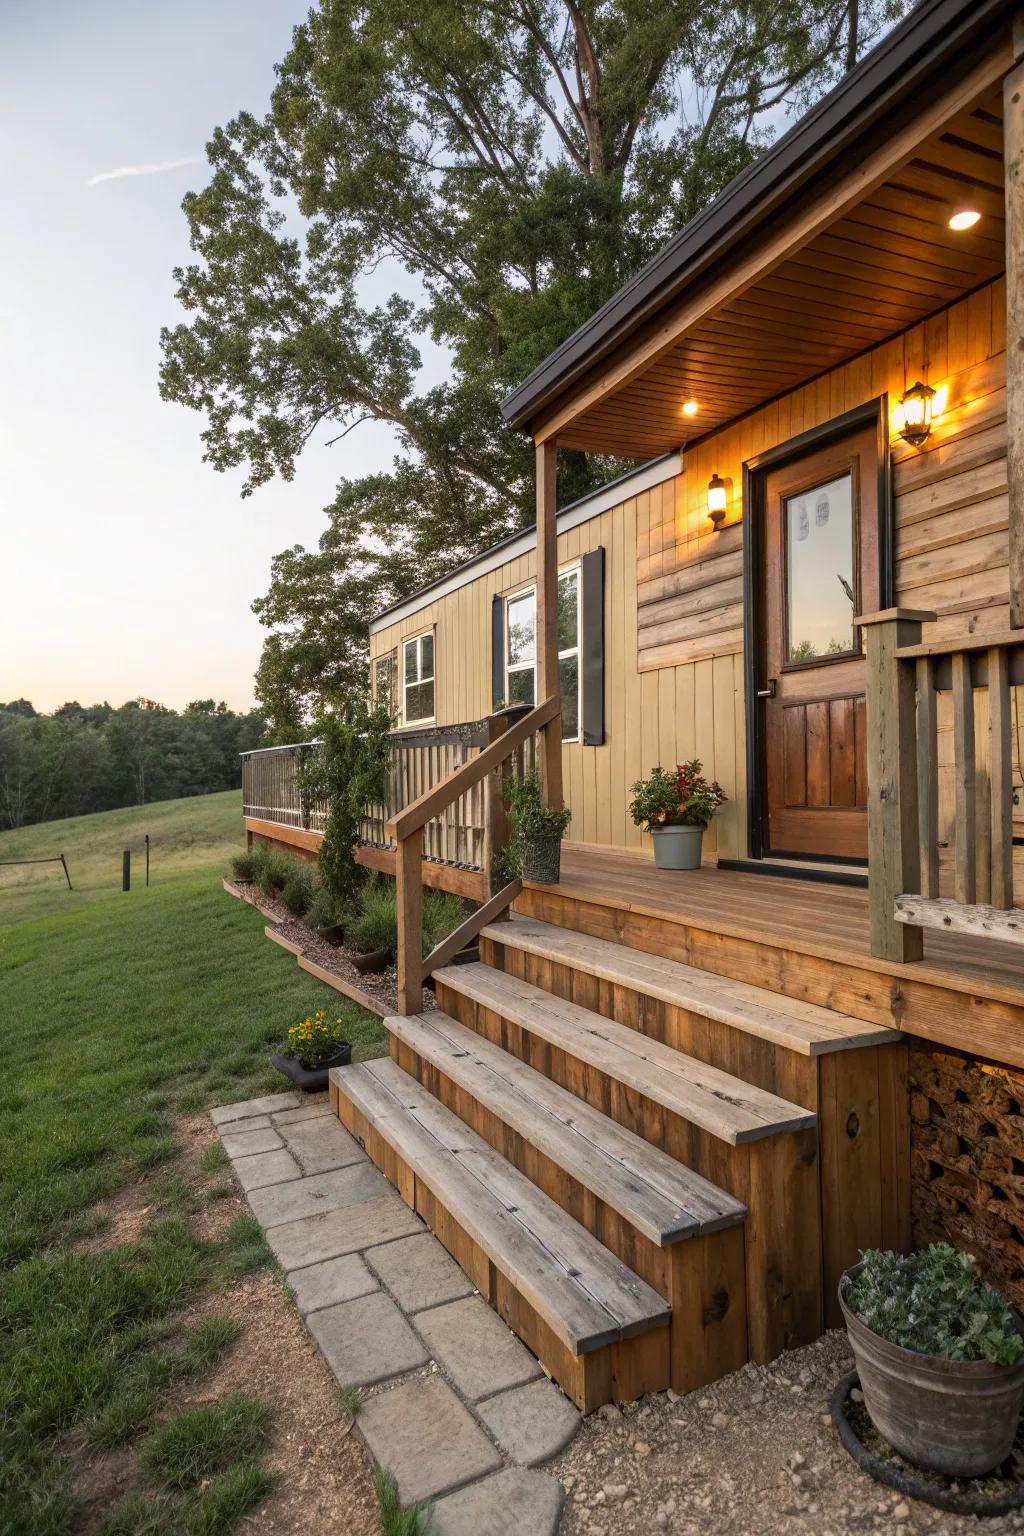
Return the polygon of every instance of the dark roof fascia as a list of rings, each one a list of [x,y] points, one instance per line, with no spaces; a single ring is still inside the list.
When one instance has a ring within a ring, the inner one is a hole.
[[[512,426],[524,428],[547,405],[665,305],[698,280],[713,263],[717,270],[730,251],[749,243],[755,228],[775,212],[782,201],[813,177],[820,177],[877,121],[911,99],[919,103],[922,81],[947,66],[964,67],[966,53],[1001,17],[1013,15],[1016,0],[925,0],[892,31],[825,97],[807,112],[767,153],[736,177],[708,207],[667,243],[648,264],[502,401],[502,415]]]

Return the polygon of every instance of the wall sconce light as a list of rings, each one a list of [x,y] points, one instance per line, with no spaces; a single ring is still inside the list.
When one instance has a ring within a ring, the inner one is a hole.
[[[914,446],[920,446],[926,441],[931,431],[933,403],[935,390],[919,381],[904,393],[900,403],[902,416],[900,435],[904,441]]]
[[[727,482],[715,472],[708,484],[707,499],[708,514],[715,530],[718,530],[726,515],[727,501]]]

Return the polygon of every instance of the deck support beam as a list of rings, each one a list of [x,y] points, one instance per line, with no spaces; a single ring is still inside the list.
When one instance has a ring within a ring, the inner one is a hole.
[[[1003,80],[1005,189],[1007,344],[1007,468],[1009,495],[1009,580],[1010,622],[1012,629],[1024,628],[1024,12],[1018,12],[1013,23],[1013,51],[1015,64]]]
[[[536,604],[537,704],[560,695],[558,659],[558,565],[557,542],[557,445],[552,439],[536,446],[537,577]],[[560,808],[563,802],[562,777],[561,718],[560,711],[543,729],[541,736],[541,767],[546,805]]]

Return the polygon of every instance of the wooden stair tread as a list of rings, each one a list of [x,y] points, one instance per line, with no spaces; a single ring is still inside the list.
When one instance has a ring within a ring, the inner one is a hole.
[[[481,935],[493,941],[535,954],[699,1014],[801,1054],[810,1056],[891,1042],[901,1038],[900,1032],[725,976],[707,972],[687,964],[528,917],[519,917],[486,926]]]
[[[747,1212],[744,1204],[520,1060],[440,1011],[424,1015],[387,1017],[385,1023],[389,1031],[566,1172],[660,1247],[703,1232],[715,1231],[741,1222]]]
[[[667,1324],[671,1310],[667,1302],[390,1058],[332,1070],[331,1077],[339,1092],[352,1103],[573,1354],[580,1355]]]
[[[511,975],[478,962],[437,971],[434,979],[590,1065],[732,1146],[816,1125],[816,1114],[697,1060],[639,1032],[551,994]]]

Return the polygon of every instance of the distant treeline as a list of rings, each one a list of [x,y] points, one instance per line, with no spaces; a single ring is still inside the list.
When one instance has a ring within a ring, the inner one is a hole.
[[[234,788],[241,784],[239,753],[259,745],[266,735],[266,721],[256,710],[241,715],[210,699],[193,701],[181,713],[142,697],[116,708],[107,703],[85,706],[71,700],[50,714],[38,713],[25,698],[0,705],[0,828],[12,828],[65,817]]]

